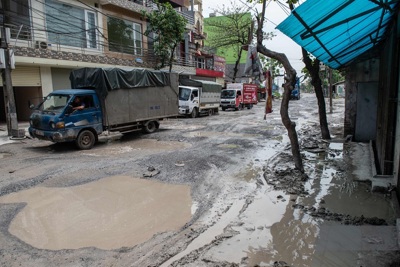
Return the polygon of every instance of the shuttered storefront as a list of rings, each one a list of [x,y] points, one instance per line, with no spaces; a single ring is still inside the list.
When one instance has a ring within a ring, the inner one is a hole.
[[[41,86],[40,69],[39,67],[25,66],[17,66],[16,68],[11,71],[12,82],[12,86],[14,87],[21,86],[26,87],[31,86],[38,87],[36,86]],[[0,79],[2,85],[4,83],[3,82],[0,75]]]
[[[16,68],[11,71],[11,76],[17,113],[18,121],[28,121],[31,113],[32,112],[29,108],[29,101],[32,99],[37,99],[41,98],[42,94],[41,89],[41,82],[40,67],[32,66],[16,66]],[[4,106],[2,105],[4,103],[3,98],[3,90],[1,90],[3,82],[0,74],[0,87],[1,93],[0,95],[2,103],[0,106],[0,121],[5,121],[6,116]]]

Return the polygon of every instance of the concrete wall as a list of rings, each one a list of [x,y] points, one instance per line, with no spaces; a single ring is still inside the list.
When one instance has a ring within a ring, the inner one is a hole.
[[[362,107],[365,103],[357,102],[358,95],[362,95],[362,88],[367,88],[369,83],[372,86],[377,84],[379,80],[379,59],[371,59],[351,66],[346,70],[345,95],[345,108],[344,131],[344,136],[351,135],[356,137],[356,134],[357,108],[362,110],[368,107]],[[360,89],[360,84],[363,84]],[[375,125],[372,126],[375,128]]]
[[[69,77],[70,74],[72,69],[60,68],[51,68],[52,82],[53,86],[53,90],[66,89],[71,88]]]
[[[399,119],[400,106],[398,102],[400,91],[399,83],[400,79],[400,44],[399,40],[400,34],[398,22],[398,16],[396,16],[394,25],[388,34],[388,38],[375,50],[370,52],[370,54],[375,53],[376,57],[375,59],[366,60],[360,63],[349,66],[346,70],[345,105],[346,105],[344,131],[345,135],[351,135],[360,141],[368,141],[367,139],[373,140],[373,144],[377,175],[384,175],[393,177],[393,182],[390,184],[398,184],[400,164],[400,117]],[[370,135],[373,128],[376,128],[375,135]],[[376,115],[375,124],[372,120],[373,115]],[[375,112],[371,107],[377,107]],[[397,189],[398,195],[400,195],[400,189]],[[376,114],[368,114],[372,112]]]
[[[358,83],[357,105],[356,122],[356,127],[355,132],[354,141],[363,142],[368,142],[376,139],[376,124],[377,118],[378,86],[378,82],[369,82],[365,83]]]

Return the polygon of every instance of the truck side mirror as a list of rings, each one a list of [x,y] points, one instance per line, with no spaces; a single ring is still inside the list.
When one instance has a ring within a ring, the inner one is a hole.
[[[193,93],[192,95],[191,93],[191,101],[193,101],[194,97]]]

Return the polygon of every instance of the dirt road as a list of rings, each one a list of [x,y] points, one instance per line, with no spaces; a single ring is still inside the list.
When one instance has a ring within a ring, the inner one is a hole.
[[[263,121],[264,101],[252,109],[237,111],[220,111],[219,115],[196,118],[181,118],[162,121],[159,132],[147,135],[137,133],[105,139],[89,151],[80,151],[70,144],[53,144],[49,142],[27,139],[0,146],[0,266],[28,266],[32,267],[63,266],[278,266],[385,266],[397,252],[395,219],[399,216],[389,196],[370,192],[368,184],[354,182],[353,165],[349,157],[365,149],[363,144],[344,144],[342,140],[344,99],[334,99],[333,114],[327,114],[333,141],[329,143],[320,140],[317,109],[314,95],[303,94],[303,99],[290,101],[290,116],[297,125],[307,175],[302,175],[293,169],[288,138],[279,115],[279,99],[273,103],[274,111]]]

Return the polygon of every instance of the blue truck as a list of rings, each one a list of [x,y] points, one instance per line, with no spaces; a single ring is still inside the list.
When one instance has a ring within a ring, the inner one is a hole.
[[[179,83],[178,74],[142,69],[125,70],[116,68],[105,69],[101,68],[84,68],[72,71],[70,75],[71,89],[57,90],[52,92],[38,105],[31,105],[33,111],[30,117],[29,134],[34,138],[56,142],[74,142],[79,149],[91,149],[98,140],[98,136],[105,131],[125,133],[141,130],[146,133],[151,133],[159,129],[159,121],[169,117],[175,117],[179,115],[178,103]],[[84,108],[79,110],[73,109],[73,102],[78,96],[84,104]]]
[[[293,99],[300,100],[300,78],[298,77],[296,77],[296,81],[295,82],[293,90],[292,88],[290,99]]]

